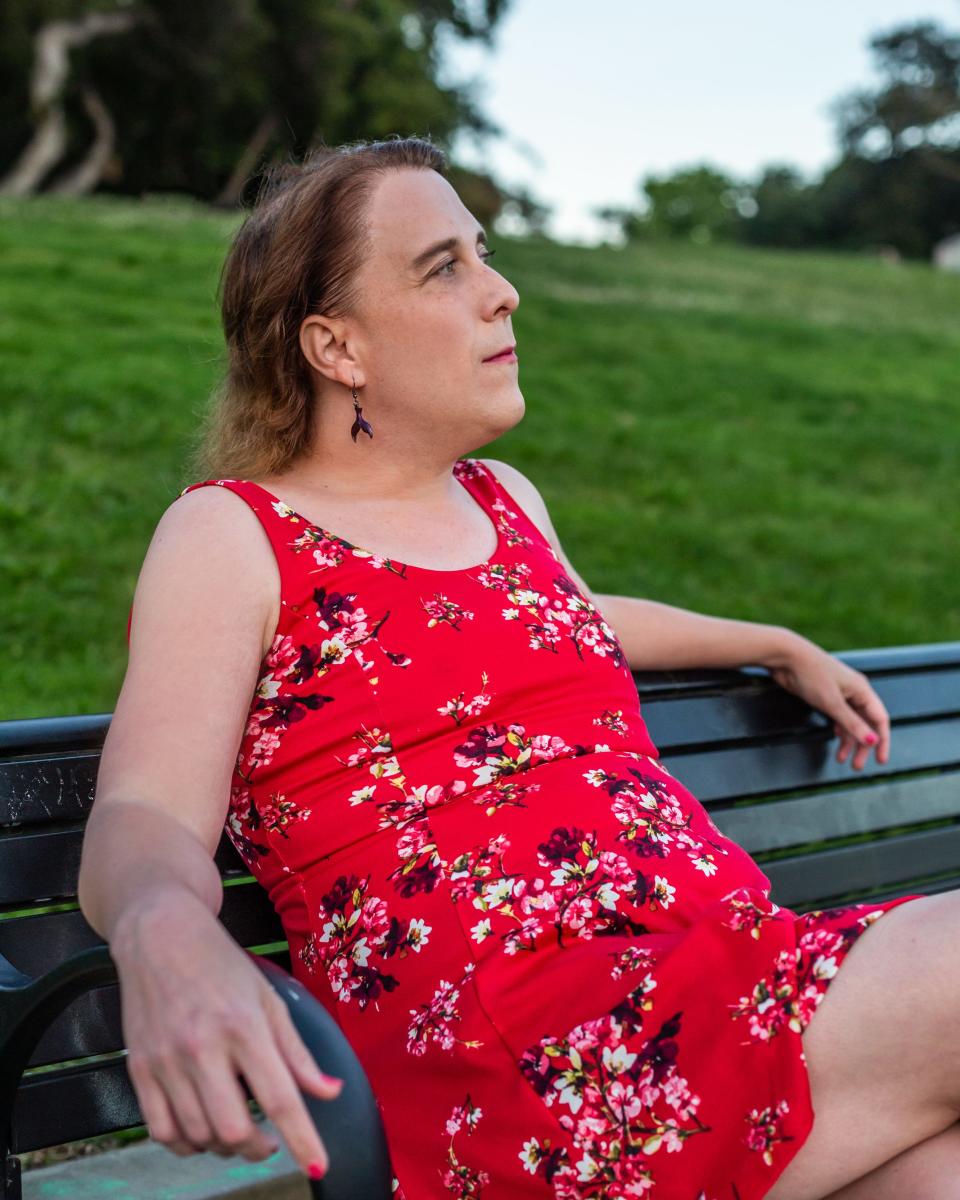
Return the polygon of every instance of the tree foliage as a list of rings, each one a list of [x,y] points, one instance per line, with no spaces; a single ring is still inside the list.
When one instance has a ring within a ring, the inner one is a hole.
[[[819,179],[808,181],[790,164],[770,164],[753,181],[737,181],[713,168],[683,168],[666,177],[648,177],[642,185],[646,201],[638,210],[602,209],[597,213],[617,225],[628,240],[656,235],[697,239],[732,237],[755,244],[803,247],[894,250],[909,257],[928,257],[939,240],[960,230],[960,35],[949,33],[933,22],[919,22],[873,37],[869,43],[878,80],[874,87],[855,90],[834,103],[840,157]]]
[[[261,167],[273,160],[299,156],[321,140],[330,145],[403,133],[427,135],[449,152],[455,134],[466,129],[480,139],[503,132],[481,112],[469,86],[441,84],[439,69],[443,38],[456,37],[488,43],[512,0],[202,0],[121,0],[99,8],[136,14],[130,31],[97,38],[70,51],[70,74],[61,98],[67,131],[66,151],[40,187],[49,191],[86,154],[93,135],[85,101],[93,91],[112,118],[114,140],[98,184],[101,189],[130,194],[172,190],[227,204],[237,201],[244,181],[255,190]],[[83,0],[8,0],[0,66],[11,83],[0,101],[0,162],[9,167],[28,145],[38,118],[28,101],[38,33],[54,21],[79,22],[91,9]],[[483,202],[477,217],[488,220],[510,198],[488,174],[460,170],[459,176]],[[525,194],[513,198],[536,219],[544,214]]]

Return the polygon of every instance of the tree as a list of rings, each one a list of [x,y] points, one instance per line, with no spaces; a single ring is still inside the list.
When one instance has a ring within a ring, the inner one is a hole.
[[[741,204],[741,219],[737,234],[746,242],[762,245],[773,245],[797,248],[813,245],[822,240],[823,232],[819,185],[805,182],[800,173],[792,166],[783,164],[766,166],[755,184],[749,189],[749,198]]]
[[[960,229],[960,36],[949,34],[933,22],[920,22],[874,37],[869,43],[881,79],[878,88],[850,93],[834,105],[843,158],[823,178],[821,193],[825,235],[848,245],[888,244],[909,255],[926,257],[941,238]]]
[[[869,43],[881,81],[878,89],[854,91],[836,102],[834,108],[843,153],[868,158],[894,157],[918,146],[926,146],[935,151],[957,149],[960,132],[960,36],[949,34],[932,22],[921,22],[873,37]]]
[[[94,15],[85,0],[6,0],[5,45],[0,61],[13,85],[0,105],[0,160],[11,168],[31,144],[43,115],[28,105],[28,83],[50,24],[130,17],[127,28],[71,47],[58,91],[63,138],[22,190],[57,190],[72,173],[81,190],[100,189],[131,194],[174,190],[225,204],[235,204],[246,180],[255,190],[258,172],[270,161],[300,155],[321,140],[330,145],[402,132],[426,134],[448,151],[456,132],[466,129],[481,139],[503,132],[480,111],[468,86],[443,86],[438,79],[440,41],[448,35],[488,42],[512,0],[206,0],[139,0],[103,5]],[[99,136],[102,145],[94,169],[75,175]],[[103,131],[111,128],[109,153],[102,153]],[[87,98],[93,95],[100,101],[95,113]]]
[[[685,239],[703,243],[735,236],[739,209],[744,190],[727,175],[707,164],[682,169],[664,176],[647,175],[641,186],[645,199],[644,208],[637,210],[609,207],[597,209],[596,216],[619,226],[627,241],[645,238],[668,238]]]

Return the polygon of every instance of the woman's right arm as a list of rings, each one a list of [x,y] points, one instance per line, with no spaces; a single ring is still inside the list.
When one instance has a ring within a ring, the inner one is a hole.
[[[275,1123],[302,1169],[329,1159],[300,1094],[300,1088],[328,1100],[338,1094],[339,1085],[326,1081],[296,1030],[281,997],[218,920],[224,890],[213,859],[227,816],[232,774],[264,651],[272,638],[279,586],[278,568],[262,525],[241,498],[213,485],[179,497],[161,517],[145,557],[134,596],[128,665],[101,757],[95,799],[85,828],[78,891],[79,906],[89,924],[107,941],[118,970],[128,1068],[150,1135],[180,1155],[204,1149],[260,1160],[273,1149],[252,1119],[237,1076],[242,1074],[265,1114]]]

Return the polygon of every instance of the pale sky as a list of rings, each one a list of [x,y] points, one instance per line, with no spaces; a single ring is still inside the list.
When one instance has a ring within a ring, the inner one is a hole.
[[[828,105],[839,95],[874,81],[866,44],[870,35],[926,18],[960,34],[960,0],[813,0],[789,5],[779,0],[672,0],[668,6],[659,0],[514,0],[491,49],[447,43],[443,81],[480,78],[477,96],[482,111],[504,128],[505,137],[490,140],[482,152],[465,136],[454,146],[455,158],[469,166],[485,166],[506,184],[526,184],[537,199],[555,205],[549,232],[562,241],[596,242],[610,233],[589,211],[603,204],[635,207],[639,202],[639,182],[645,174],[706,162],[746,179],[768,162],[787,162],[812,176],[836,158],[836,139]]]

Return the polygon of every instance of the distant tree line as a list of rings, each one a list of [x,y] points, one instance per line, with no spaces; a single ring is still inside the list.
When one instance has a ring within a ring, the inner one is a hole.
[[[642,184],[645,203],[638,211],[603,207],[596,214],[618,225],[628,240],[655,237],[674,237],[698,241],[733,240],[768,246],[890,250],[908,257],[926,258],[940,239],[960,231],[960,36],[948,33],[934,22],[920,22],[874,37],[869,44],[880,80],[874,88],[859,90],[839,99],[834,107],[841,157],[815,181],[806,181],[798,170],[786,163],[770,165],[754,181],[738,181],[724,171],[703,163],[662,177],[647,176]]]
[[[78,195],[97,190],[137,196],[149,192],[179,192],[228,207],[253,193],[265,165],[280,158],[298,157],[320,140],[329,145],[408,132],[427,136],[450,153],[455,134],[465,131],[481,142],[504,132],[481,112],[469,86],[444,86],[439,77],[441,40],[449,36],[488,44],[512,0],[120,0],[92,5],[84,0],[5,0],[0,53],[0,194],[28,195],[40,192]],[[542,228],[549,211],[523,190],[506,190],[489,174],[452,163],[451,180],[481,222],[511,210],[532,229]]]

